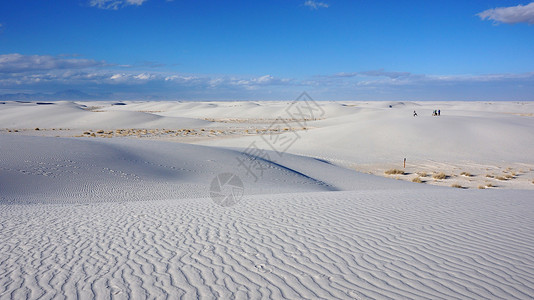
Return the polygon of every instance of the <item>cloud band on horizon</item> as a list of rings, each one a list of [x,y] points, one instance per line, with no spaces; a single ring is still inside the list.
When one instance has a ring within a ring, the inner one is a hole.
[[[460,87],[478,92],[480,98],[492,96],[487,90],[498,91],[503,99],[516,99],[520,95],[519,91],[524,90],[524,95],[533,95],[533,89],[527,87],[534,86],[534,72],[472,75],[449,75],[415,74],[410,72],[388,71],[382,69],[351,72],[342,72],[330,75],[319,75],[308,78],[282,78],[270,74],[257,76],[187,74],[167,71],[156,71],[146,66],[139,67],[125,66],[83,58],[65,58],[65,56],[33,55],[15,54],[0,55],[0,94],[21,90],[33,93],[47,93],[52,94],[65,90],[77,89],[97,94],[128,94],[130,98],[145,98],[157,94],[162,98],[175,98],[182,95],[201,100],[208,98],[234,98],[238,94],[241,100],[248,98],[277,99],[288,93],[305,90],[335,99],[351,97],[360,98],[365,95],[370,99],[383,99],[385,93],[395,97],[416,91],[421,95],[425,95],[432,91],[445,89],[455,91]],[[534,100],[532,97],[523,100]]]

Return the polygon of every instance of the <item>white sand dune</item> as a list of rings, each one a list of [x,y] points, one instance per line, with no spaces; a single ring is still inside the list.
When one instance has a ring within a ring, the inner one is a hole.
[[[0,298],[48,298],[66,296],[70,298],[197,298],[350,299],[389,298],[474,299],[531,299],[534,294],[534,245],[532,193],[515,191],[464,191],[439,188],[419,190],[390,190],[269,195],[249,196],[238,205],[229,209],[214,205],[209,199],[194,199],[128,202],[30,205],[1,205]]]
[[[238,159],[244,160],[243,154],[235,150],[157,141],[142,141],[127,139],[115,139],[111,140],[13,136],[0,135],[0,196],[3,202],[18,203],[50,202],[52,203],[90,201],[116,201],[149,200],[180,198],[199,198],[209,196],[209,186],[212,179],[220,173],[228,172],[237,174],[242,178],[247,194],[268,194],[277,193],[371,189],[390,189],[404,186],[404,183],[354,172],[316,159],[289,155],[278,162],[263,160],[263,174],[258,174],[257,178],[247,173],[247,169],[240,167]],[[424,186],[409,184],[414,188],[424,188]]]
[[[28,103],[6,102],[1,108],[0,121],[1,127],[16,128],[68,128],[75,129],[98,128],[104,129],[127,128],[154,128],[177,127],[193,127],[206,126],[209,122],[190,118],[172,117],[164,118],[160,116],[153,114],[135,111],[97,111],[88,110],[88,105],[82,104],[78,104],[71,102],[62,101],[55,102],[51,105],[39,105],[35,103]]]
[[[532,299],[534,295],[534,156],[534,104],[528,103],[320,102],[321,116],[290,121],[287,111],[292,102],[126,102],[124,106],[106,102],[56,102],[49,104],[7,102],[0,107],[0,299],[98,298],[137,299],[151,298],[220,299]],[[236,174],[242,181],[243,190],[230,187],[238,194],[244,191],[244,197],[233,207],[221,207],[209,198],[212,181],[221,173]],[[155,130],[131,136],[106,134],[84,135],[84,131],[125,129],[172,129],[170,134]],[[409,161],[404,174],[383,178],[384,169],[401,168],[404,157]],[[275,140],[299,136],[279,155]],[[434,185],[408,182],[421,170],[430,173],[422,179]],[[452,189],[453,182],[469,188],[492,182],[492,189]],[[447,172],[447,179],[432,179],[433,172]],[[251,171],[243,165],[254,161],[262,166]],[[194,130],[195,137],[177,133],[180,129]],[[442,109],[441,117],[429,116],[432,109]],[[280,125],[289,129],[274,132],[266,130]],[[262,154],[249,152],[254,144]],[[470,171],[472,175],[460,175],[460,171]],[[354,169],[381,175],[364,174]],[[496,177],[510,175],[505,181]],[[420,117],[411,116],[416,109]]]

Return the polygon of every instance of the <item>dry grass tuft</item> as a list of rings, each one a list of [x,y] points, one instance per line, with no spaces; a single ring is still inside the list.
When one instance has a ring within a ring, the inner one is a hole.
[[[480,185],[479,184],[478,189],[485,189],[486,187],[482,185]]]
[[[442,172],[438,174],[434,174],[433,177],[435,179],[446,179],[448,176],[444,173]]]
[[[489,178],[495,178],[495,176],[490,174],[486,174],[486,177]]]
[[[508,174],[504,176],[506,179],[512,179],[515,177],[512,175]]]
[[[485,185],[487,186],[485,187],[490,188],[495,186],[490,183],[489,183]]]
[[[384,172],[387,175],[404,175],[404,171],[397,169],[391,169]]]
[[[495,177],[495,179],[503,181],[506,181],[507,179],[507,178],[502,176],[499,176]]]
[[[426,177],[429,175],[425,172],[418,172],[417,174],[421,177]]]
[[[461,172],[460,175],[468,177],[471,177],[473,175],[468,172]]]
[[[412,179],[412,182],[417,183],[423,183],[423,182],[420,177],[416,177]]]
[[[451,187],[458,188],[459,188],[463,189],[464,187],[458,184],[452,184]]]

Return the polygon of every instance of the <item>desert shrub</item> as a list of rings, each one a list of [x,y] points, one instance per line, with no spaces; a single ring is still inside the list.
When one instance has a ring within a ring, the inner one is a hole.
[[[480,185],[479,184],[478,189],[485,189],[486,187],[482,185]]]
[[[452,184],[451,187],[458,188],[462,188],[464,187],[458,184]]]
[[[468,177],[469,177],[473,176],[468,172],[461,172],[461,174],[460,175]]]
[[[499,176],[495,177],[495,179],[503,181],[506,181],[507,179],[507,178],[502,176]]]
[[[399,174],[400,175],[404,175],[404,171],[397,169],[391,169],[384,172],[387,175],[395,175]]]
[[[421,177],[427,177],[428,174],[425,172],[418,172],[417,174]]]
[[[486,183],[486,187],[490,188],[495,186],[490,183],[488,183],[487,185]]]
[[[489,178],[495,178],[495,176],[490,174],[486,174],[486,177]]]
[[[444,173],[442,172],[438,174],[434,174],[433,177],[435,179],[446,179],[447,177],[448,176]]]
[[[416,177],[412,179],[412,182],[419,183],[423,183],[423,182],[420,177]]]
[[[508,175],[503,176],[507,179],[512,179],[515,177],[512,175],[506,174]]]

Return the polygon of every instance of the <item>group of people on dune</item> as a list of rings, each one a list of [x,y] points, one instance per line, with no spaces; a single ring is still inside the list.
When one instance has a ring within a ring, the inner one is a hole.
[[[440,116],[441,111],[438,109],[439,110],[434,110],[432,114],[432,116]],[[414,117],[418,116],[418,115],[414,109],[413,115]]]

